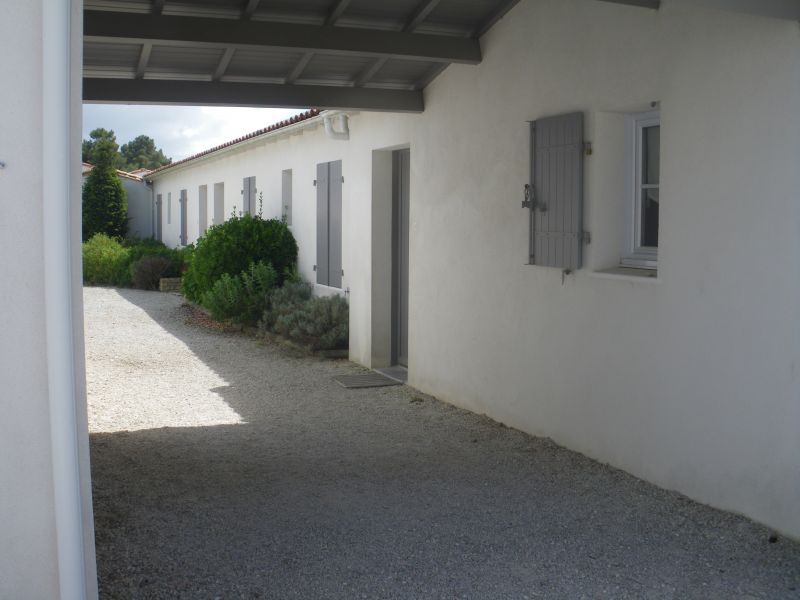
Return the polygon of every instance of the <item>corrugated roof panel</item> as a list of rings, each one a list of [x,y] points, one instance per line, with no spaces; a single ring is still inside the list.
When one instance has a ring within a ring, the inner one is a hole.
[[[194,74],[198,73],[211,74],[218,64],[224,52],[222,48],[195,47],[187,48],[172,46],[154,46],[147,66],[147,71],[178,71]]]
[[[84,67],[117,67],[123,69],[135,69],[140,55],[142,46],[139,44],[125,44],[94,42],[86,42],[84,45]]]
[[[456,26],[471,30],[475,28],[489,18],[498,7],[498,0],[441,0],[429,15],[426,21],[430,24],[440,24],[450,26]]]
[[[244,49],[237,49],[226,71],[226,76],[235,77],[239,76],[256,77],[286,77],[302,57],[302,53],[276,51],[272,52]]]
[[[315,54],[301,75],[301,79],[313,79],[337,81],[354,81],[360,73],[366,69],[375,60],[371,57],[365,56],[339,55],[321,55]]]
[[[436,63],[421,61],[413,61],[392,59],[387,61],[382,68],[377,71],[369,81],[370,84],[412,85],[423,79]]]
[[[388,19],[396,21],[403,24],[412,16],[419,4],[421,0],[397,0],[390,2],[384,2],[372,0],[352,0],[343,16],[347,18],[375,18],[381,20]]]

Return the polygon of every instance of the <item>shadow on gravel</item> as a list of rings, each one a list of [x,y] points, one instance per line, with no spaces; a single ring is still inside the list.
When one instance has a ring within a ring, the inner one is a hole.
[[[277,599],[376,598],[649,598],[800,598],[800,545],[782,539],[769,544],[767,530],[745,519],[699,505],[569,451],[401,387],[347,391],[331,381],[331,376],[358,370],[350,362],[291,357],[240,335],[214,332],[186,324],[187,311],[144,292],[118,290],[122,298],[139,306],[229,383],[216,391],[247,421],[241,425],[161,429],[92,435],[92,462],[101,598],[273,598]]]

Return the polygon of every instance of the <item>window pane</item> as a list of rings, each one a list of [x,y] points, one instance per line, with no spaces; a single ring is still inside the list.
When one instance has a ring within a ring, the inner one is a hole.
[[[659,184],[660,138],[660,126],[656,126],[646,127],[642,128],[642,184]]]
[[[641,189],[641,202],[640,247],[658,247],[659,200],[659,188]]]

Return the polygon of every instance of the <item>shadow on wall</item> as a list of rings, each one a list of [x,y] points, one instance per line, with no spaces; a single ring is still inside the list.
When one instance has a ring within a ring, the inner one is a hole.
[[[258,598],[456,597],[509,598],[533,590],[546,597],[647,596],[650,592],[678,597],[730,597],[734,591],[777,597],[799,581],[800,545],[766,543],[767,531],[744,519],[699,505],[558,447],[400,387],[345,391],[330,377],[357,370],[350,362],[291,357],[240,335],[220,333],[185,324],[188,312],[172,303],[153,302],[155,292],[117,290],[121,297],[145,310],[150,317],[229,383],[214,390],[246,421],[242,424],[92,434],[92,467],[101,598],[163,598],[229,597]]]

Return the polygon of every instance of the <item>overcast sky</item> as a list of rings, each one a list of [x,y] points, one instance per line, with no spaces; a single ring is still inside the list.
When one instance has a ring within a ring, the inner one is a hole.
[[[143,134],[153,138],[157,147],[161,148],[168,157],[178,160],[280,121],[303,111],[290,109],[232,108],[169,106],[116,105],[88,104],[83,106],[83,138],[88,139],[90,131],[99,127],[114,130],[119,146]]]

